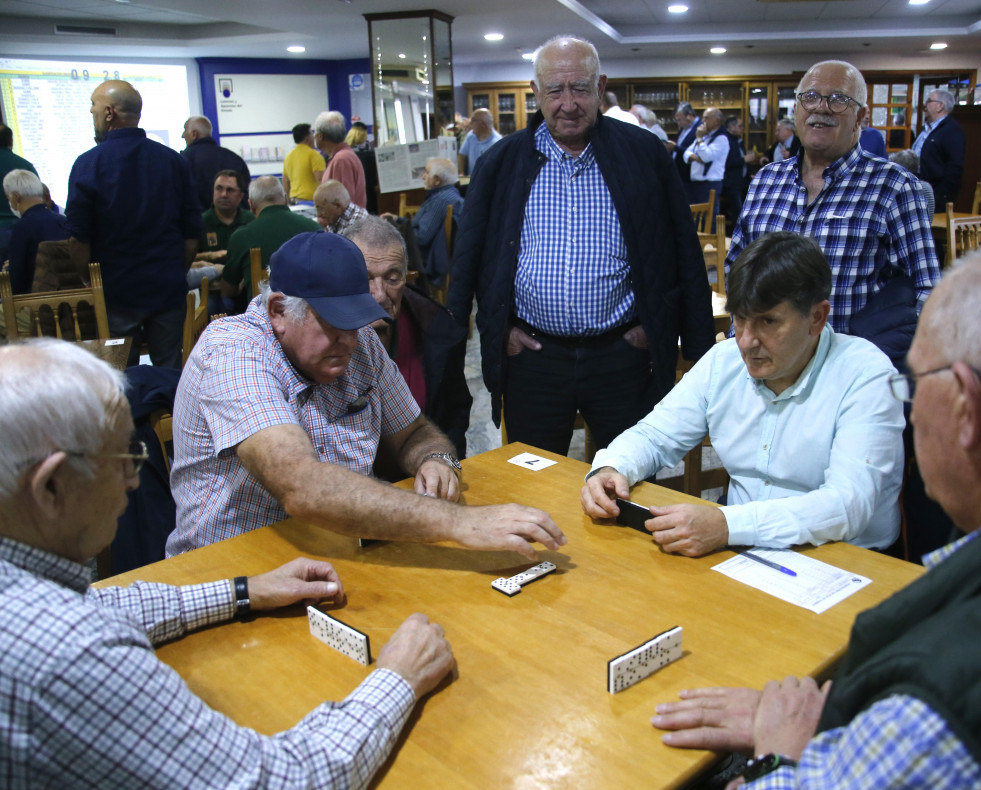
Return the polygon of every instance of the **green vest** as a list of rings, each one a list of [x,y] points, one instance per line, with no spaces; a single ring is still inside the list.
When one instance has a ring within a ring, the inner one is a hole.
[[[874,608],[859,615],[853,627],[848,649],[835,677],[817,731],[844,726],[873,703],[895,694],[917,697],[943,718],[977,762],[981,762],[981,536],[966,544],[914,582]]]

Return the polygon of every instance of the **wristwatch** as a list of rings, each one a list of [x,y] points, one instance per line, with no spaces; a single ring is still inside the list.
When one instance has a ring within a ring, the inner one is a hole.
[[[458,476],[462,474],[462,467],[458,459],[453,454],[444,452],[435,452],[427,455],[423,458],[420,464],[432,459],[440,461],[446,464],[454,470]]]
[[[776,770],[781,767],[789,767],[796,768],[798,764],[795,760],[778,754],[770,753],[764,755],[760,755],[749,760],[745,769],[742,774],[744,780],[748,783],[753,781]]]
[[[233,578],[233,585],[235,596],[235,617],[240,618],[250,614],[251,607],[248,589],[248,579],[245,575]]]

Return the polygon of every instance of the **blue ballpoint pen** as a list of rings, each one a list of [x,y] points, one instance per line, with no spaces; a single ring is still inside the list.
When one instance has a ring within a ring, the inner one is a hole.
[[[797,573],[793,570],[754,554],[749,551],[739,551],[740,554],[750,559],[791,576],[796,577]]]

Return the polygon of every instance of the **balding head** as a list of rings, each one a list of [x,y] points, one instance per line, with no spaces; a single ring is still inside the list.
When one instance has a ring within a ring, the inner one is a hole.
[[[182,137],[188,146],[197,140],[211,137],[213,129],[212,125],[209,119],[203,116],[192,116],[185,121]]]
[[[121,80],[109,80],[100,84],[92,94],[90,111],[92,115],[96,141],[101,142],[110,130],[134,127],[138,126],[142,110],[142,98],[138,91],[129,83]]]
[[[492,113],[487,108],[478,108],[472,114],[469,122],[471,127],[478,136],[485,132],[488,134],[493,130],[494,126]]]
[[[287,201],[284,189],[279,179],[274,176],[266,175],[252,181],[249,187],[249,203],[252,211],[257,217],[265,207],[272,205],[285,205]]]
[[[457,166],[449,160],[444,158],[433,158],[428,160],[423,178],[423,182],[426,189],[429,190],[442,186],[456,184],[459,179]]]
[[[549,132],[557,144],[570,154],[577,155],[583,151],[588,143],[592,127],[596,124],[600,103],[600,97],[606,86],[606,76],[600,74],[599,58],[594,46],[587,41],[569,36],[559,36],[548,41],[535,52],[535,79],[531,84]]]
[[[867,90],[865,81],[858,69],[845,61],[830,60],[817,63],[807,71],[798,86],[798,98],[795,106],[796,130],[804,151],[803,167],[807,170],[821,169],[848,153],[858,142],[862,121],[868,110],[866,106]]]
[[[350,195],[346,187],[339,181],[332,179],[318,185],[313,195],[313,199],[317,213],[317,221],[324,228],[334,225],[350,204]]]

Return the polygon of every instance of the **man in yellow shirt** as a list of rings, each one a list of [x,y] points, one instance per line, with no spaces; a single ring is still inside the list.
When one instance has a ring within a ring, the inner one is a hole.
[[[301,123],[293,127],[292,131],[296,147],[289,153],[284,161],[282,183],[290,202],[294,203],[298,200],[312,200],[314,191],[319,184],[326,167],[325,160],[315,146],[311,124]]]

